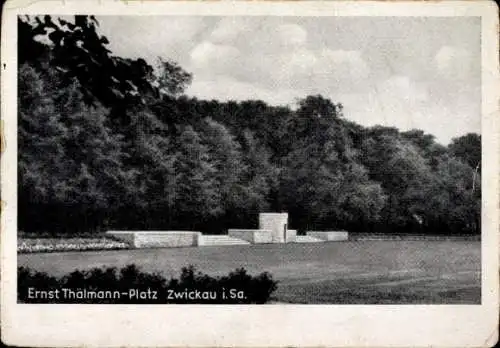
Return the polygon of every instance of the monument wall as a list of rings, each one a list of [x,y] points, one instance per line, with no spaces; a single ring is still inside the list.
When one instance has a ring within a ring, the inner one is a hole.
[[[297,232],[296,230],[287,230],[286,237],[286,243],[291,243],[296,242],[296,238]]]
[[[254,244],[268,243],[272,243],[272,230],[261,230],[239,229],[229,229],[228,234],[229,236],[245,240]]]
[[[288,218],[288,213],[259,213],[259,229],[264,230],[271,230],[271,235],[272,243],[285,243],[285,237],[287,228]]]
[[[308,231],[305,233],[309,236],[323,240],[328,241],[344,241],[348,240],[348,232],[346,231]]]
[[[109,231],[106,233],[118,239],[126,242],[136,248],[174,247],[183,247],[198,246],[201,233],[196,231]]]

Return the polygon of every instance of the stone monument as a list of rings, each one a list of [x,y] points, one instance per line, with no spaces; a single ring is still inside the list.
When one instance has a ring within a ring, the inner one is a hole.
[[[288,213],[259,213],[259,229],[264,230],[271,230],[271,243],[285,243],[290,238],[287,238],[288,226]]]

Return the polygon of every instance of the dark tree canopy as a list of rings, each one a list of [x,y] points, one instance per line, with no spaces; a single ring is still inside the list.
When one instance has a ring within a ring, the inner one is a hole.
[[[392,127],[365,127],[345,119],[343,106],[320,95],[304,96],[295,109],[285,106],[272,106],[260,100],[234,101],[200,100],[182,94],[193,77],[167,57],[161,57],[156,69],[142,59],[133,60],[113,55],[108,48],[108,39],[99,34],[98,21],[92,16],[76,16],[72,22],[47,16],[19,19],[19,181],[19,228],[31,232],[74,233],[115,229],[194,229],[214,233],[225,233],[226,228],[255,228],[257,212],[289,211],[292,227],[302,232],[308,229],[347,229],[351,231],[438,233],[450,234],[479,233],[481,197],[480,182],[481,136],[470,133],[456,139],[447,147],[436,142],[433,136],[420,130],[401,131]]]
[[[160,59],[160,70],[158,76],[153,75],[153,68],[143,59],[132,60],[114,56],[107,46],[109,42],[107,38],[98,33],[98,21],[92,16],[76,15],[73,23],[62,19],[53,20],[51,16],[47,15],[42,18],[38,17],[19,20],[20,52],[20,63],[47,60],[52,68],[61,72],[64,80],[69,85],[75,78],[79,82],[81,91],[87,103],[93,103],[97,101],[108,107],[121,103],[132,104],[137,103],[144,104],[152,98],[157,98],[162,90],[172,94],[179,94],[192,77],[176,64]],[[41,36],[45,36],[49,43],[45,46],[36,40]]]

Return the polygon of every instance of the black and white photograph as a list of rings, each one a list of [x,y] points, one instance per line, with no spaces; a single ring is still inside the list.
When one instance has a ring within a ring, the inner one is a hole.
[[[24,307],[43,305],[133,305],[175,305],[179,308],[243,305],[278,308],[294,305],[348,306],[352,305],[406,307],[418,305],[484,306],[485,294],[498,291],[484,286],[486,233],[496,234],[498,230],[485,231],[486,186],[498,173],[485,168],[484,79],[484,23],[480,15],[449,16],[337,15],[289,14],[198,12],[131,14],[92,12],[90,8],[82,12],[15,12],[16,37],[15,82],[16,117],[15,140],[15,226],[16,254],[15,303]]]

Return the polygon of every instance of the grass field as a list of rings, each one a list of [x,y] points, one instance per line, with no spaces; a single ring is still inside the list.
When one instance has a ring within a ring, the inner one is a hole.
[[[480,279],[480,242],[470,241],[358,241],[305,244],[275,244],[244,246],[224,246],[165,249],[150,249],[24,254],[18,254],[18,265],[60,276],[76,269],[87,269],[95,267],[112,266],[120,267],[133,262],[145,271],[161,271],[165,277],[178,276],[181,268],[190,264],[208,275],[223,275],[241,266],[253,274],[269,271],[278,282],[278,290],[272,295],[275,302],[298,303],[363,304],[381,303],[386,304],[479,304],[481,300]]]

